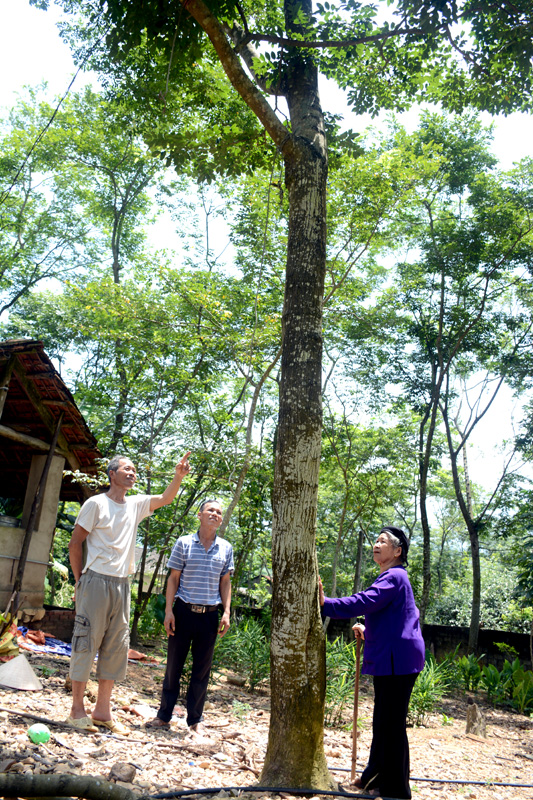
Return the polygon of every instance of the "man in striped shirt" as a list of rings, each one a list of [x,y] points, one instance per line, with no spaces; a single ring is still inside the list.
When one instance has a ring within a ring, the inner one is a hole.
[[[231,578],[234,568],[232,546],[224,539],[216,536],[223,517],[220,503],[214,500],[203,501],[198,514],[201,526],[196,533],[180,537],[175,544],[167,565],[171,569],[166,592],[165,628],[169,637],[167,663],[160,706],[156,718],[147,723],[146,727],[169,728],[171,717],[179,695],[181,675],[188,652],[192,647],[192,669],[187,695],[187,723],[191,731],[198,733],[202,730],[203,711],[217,634],[224,635],[230,626]],[[219,623],[218,608],[222,605],[223,613]]]

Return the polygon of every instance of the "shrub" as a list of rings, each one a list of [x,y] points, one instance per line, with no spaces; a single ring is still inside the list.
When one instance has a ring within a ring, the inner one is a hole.
[[[425,664],[414,685],[409,705],[408,716],[409,722],[415,726],[421,725],[431,713],[435,712],[448,687],[449,664],[445,661],[438,664],[432,654],[427,654]]]
[[[508,685],[509,679],[505,680],[503,676],[494,665],[490,664],[483,667],[481,684],[486,689],[488,698],[493,704],[503,703],[508,695]]]
[[[492,664],[484,667],[482,673],[482,682],[487,691],[488,697],[495,703],[502,703],[510,701],[515,708],[521,713],[533,710],[533,672],[522,668],[519,659],[515,659],[513,662],[505,661],[501,673]]]
[[[469,654],[468,656],[462,656],[457,662],[457,666],[463,687],[465,691],[471,691],[476,692],[481,681],[482,673],[481,667],[479,662],[484,656],[477,657],[473,654]]]
[[[246,679],[249,688],[253,691],[261,681],[268,677],[270,669],[270,652],[269,637],[263,625],[254,619],[247,619],[246,621],[233,625],[223,637],[218,639],[213,663],[215,668],[229,667],[241,672]]]
[[[446,685],[446,693],[461,687],[462,683],[461,676],[457,665],[458,659],[459,644],[454,651],[444,656],[438,664],[439,668],[439,672],[443,681]],[[426,660],[433,656],[426,654]]]
[[[505,642],[494,642],[495,646],[500,653],[505,656],[516,659],[519,654],[517,650],[511,645]]]
[[[523,714],[527,711],[533,711],[533,671],[526,671],[520,668],[513,673],[513,680],[514,684],[513,693],[513,704],[518,711]]]
[[[138,624],[138,633],[141,639],[157,639],[164,638],[166,642],[166,634],[163,623],[164,621],[166,600],[164,594],[152,594],[143,613],[140,617]],[[132,607],[131,616],[133,616],[133,602]]]
[[[517,658],[512,662],[505,660],[500,674],[502,682],[505,684],[507,691],[507,697],[510,701],[512,699],[514,686],[515,686],[514,675],[517,671],[521,669],[520,660]]]
[[[348,702],[353,700],[355,678],[356,672],[356,646],[355,642],[344,643],[342,639],[338,638],[332,642],[326,641],[326,687],[325,710],[325,723],[328,727],[342,724],[342,716]]]

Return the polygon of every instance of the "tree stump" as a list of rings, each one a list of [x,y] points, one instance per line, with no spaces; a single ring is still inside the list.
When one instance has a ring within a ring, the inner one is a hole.
[[[467,708],[466,723],[466,732],[467,734],[471,733],[481,737],[486,738],[486,720],[484,715],[475,702],[471,701]]]

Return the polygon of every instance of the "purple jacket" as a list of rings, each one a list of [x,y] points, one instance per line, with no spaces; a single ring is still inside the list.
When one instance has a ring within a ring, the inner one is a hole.
[[[425,647],[419,624],[419,612],[415,604],[413,593],[405,568],[401,566],[391,568],[380,574],[368,589],[352,596],[340,598],[325,598],[323,609],[325,615],[332,618],[345,619],[365,615],[365,643],[362,673],[380,676],[418,673],[423,669],[425,657]]]

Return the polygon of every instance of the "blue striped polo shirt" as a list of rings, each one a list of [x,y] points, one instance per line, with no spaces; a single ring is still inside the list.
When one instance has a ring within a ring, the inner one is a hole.
[[[226,540],[217,536],[207,552],[201,542],[197,533],[181,536],[175,544],[167,564],[168,568],[181,571],[180,581],[176,597],[187,603],[209,605],[216,605],[221,603],[221,598],[219,585],[221,577],[228,573],[233,574],[234,570],[233,551],[231,544]]]

